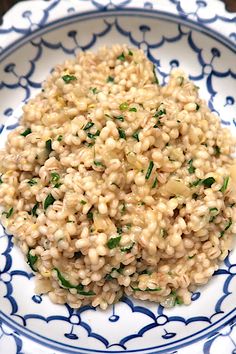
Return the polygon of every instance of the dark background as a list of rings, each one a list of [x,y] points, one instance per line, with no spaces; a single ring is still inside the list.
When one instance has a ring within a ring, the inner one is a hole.
[[[0,0],[0,16],[1,16],[12,6],[16,3],[22,0]],[[231,12],[236,12],[236,0],[220,0],[225,2],[227,10]]]

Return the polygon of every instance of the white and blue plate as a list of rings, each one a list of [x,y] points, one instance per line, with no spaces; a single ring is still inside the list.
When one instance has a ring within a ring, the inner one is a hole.
[[[218,0],[103,0],[60,0],[42,1],[21,1],[5,15],[0,30],[0,147],[4,146],[7,134],[18,125],[22,105],[40,90],[41,83],[50,72],[54,65],[69,57],[73,57],[81,50],[95,50],[101,46],[116,43],[127,43],[131,47],[141,47],[155,65],[161,85],[166,83],[172,68],[181,66],[200,89],[200,95],[207,101],[210,108],[221,117],[222,126],[226,126],[236,134],[236,14],[226,12],[222,2]],[[125,297],[117,304],[108,308],[106,312],[87,306],[75,311],[71,307],[51,304],[47,296],[34,295],[34,278],[19,249],[13,245],[12,238],[1,226],[0,231],[0,354],[57,354],[61,353],[80,354],[118,353],[149,354],[153,353],[186,354],[236,354],[236,249],[231,252],[209,283],[192,294],[192,304],[188,306],[178,306],[172,309],[165,309],[158,304],[138,301]]]

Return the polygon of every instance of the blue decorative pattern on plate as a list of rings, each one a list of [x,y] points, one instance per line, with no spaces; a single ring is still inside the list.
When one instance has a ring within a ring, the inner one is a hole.
[[[149,1],[137,1],[125,0],[109,1],[95,0],[89,1],[83,0],[59,1],[21,2],[5,15],[3,25],[0,29],[0,63],[1,69],[0,92],[1,97],[0,118],[0,146],[3,146],[8,132],[16,127],[21,113],[21,107],[41,86],[42,79],[48,74],[53,66],[81,50],[95,49],[102,45],[116,42],[125,43],[142,48],[155,64],[161,83],[166,83],[170,71],[173,67],[180,66],[184,69],[200,88],[200,95],[206,99],[210,108],[221,116],[222,124],[236,131],[236,80],[235,62],[236,44],[236,18],[234,14],[228,14],[220,1],[179,1],[175,0]],[[226,353],[235,353],[236,323],[235,295],[236,291],[236,251],[232,252],[207,286],[192,294],[193,304],[189,307],[179,307],[168,310],[157,304],[138,301],[128,298],[110,308],[105,312],[87,306],[75,311],[68,306],[52,305],[47,297],[34,295],[34,284],[33,276],[18,249],[14,247],[11,237],[1,227],[0,234],[0,352],[5,354],[50,353],[64,352],[69,353],[190,353],[219,354],[223,345]]]

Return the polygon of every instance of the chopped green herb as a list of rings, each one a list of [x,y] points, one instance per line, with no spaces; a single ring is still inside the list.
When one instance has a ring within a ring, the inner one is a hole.
[[[120,115],[121,116],[113,117],[116,119],[122,122],[124,122],[124,116]]]
[[[35,265],[38,259],[38,256],[36,255],[32,256],[34,255],[31,255],[31,250],[29,250],[27,256],[27,262],[33,271],[35,272],[38,270],[35,267]]]
[[[49,155],[53,149],[52,148],[52,140],[50,139],[46,141],[45,146],[48,151]]]
[[[127,247],[123,247],[119,248],[121,249],[121,252],[127,252],[127,253],[131,251],[135,243],[134,241],[132,244],[133,245],[131,245]]]
[[[90,139],[96,139],[96,137],[100,135],[100,131],[98,129],[95,134],[89,133],[87,134]]]
[[[192,159],[188,161],[189,169],[188,167],[188,171],[191,175],[192,174],[194,173],[196,169],[193,165],[193,160]]]
[[[193,193],[192,197],[195,201],[198,197],[198,194],[197,193]]]
[[[3,183],[2,178],[3,175],[1,175],[0,178],[0,184],[2,184]]]
[[[154,82],[152,83],[156,83],[158,86],[159,82],[159,81],[156,74],[155,70],[155,66],[153,63],[153,68]]]
[[[69,289],[73,288],[76,289],[78,294],[86,296],[92,296],[96,294],[92,291],[89,291],[87,292],[83,290],[84,288],[85,287],[81,284],[77,285],[78,286],[73,285],[63,277],[60,271],[56,268],[52,269],[55,270],[57,274],[58,280],[59,278],[60,283],[63,288]]]
[[[196,104],[196,110],[197,112],[200,108],[200,105],[198,103],[194,103]]]
[[[92,94],[97,94],[99,92],[96,87],[94,88],[90,88],[90,90],[94,93]]]
[[[175,300],[175,305],[182,305],[184,303],[182,299],[178,296],[177,296]]]
[[[135,140],[136,139],[139,143],[140,140],[139,139],[139,131],[137,131],[133,133],[132,136]]]
[[[158,119],[157,122],[153,127],[154,128],[158,128],[164,124],[159,120],[161,119]]]
[[[52,172],[51,175],[51,181],[52,183],[57,182],[59,181],[60,177],[60,175],[58,173],[54,172]]]
[[[44,210],[45,210],[51,205],[55,202],[55,198],[53,197],[51,193],[46,197],[46,198],[44,202]]]
[[[167,230],[163,228],[160,230],[160,236],[164,238],[168,237],[167,236]]]
[[[154,116],[155,117],[160,117],[164,115],[166,115],[166,109],[164,108],[162,109],[161,109],[157,111],[156,112]]]
[[[119,237],[111,238],[109,239],[107,243],[108,248],[111,249],[112,249],[118,246],[120,242],[121,238],[121,236],[117,236]]]
[[[94,160],[94,165],[97,166],[105,167],[103,163],[99,161]]]
[[[144,274],[151,275],[152,273],[152,271],[147,270],[143,270],[140,274],[139,272],[140,275]]]
[[[117,232],[120,236],[123,232],[122,227],[117,227]]]
[[[57,183],[52,187],[57,188],[61,188],[59,187],[63,184],[61,183]]]
[[[178,78],[177,76],[178,83],[179,81],[179,86],[182,86],[184,82],[184,77],[183,76],[179,76]]]
[[[146,288],[145,290],[139,289],[141,288],[131,286],[132,290],[135,291],[144,291],[151,292],[160,291],[163,289],[161,287],[155,288],[154,289]]]
[[[119,108],[122,112],[123,111],[127,110],[129,106],[127,102],[123,102],[125,103],[120,104]]]
[[[217,157],[219,157],[221,153],[221,151],[219,147],[219,146],[216,145],[212,148],[214,148],[214,155]]]
[[[114,77],[108,76],[107,79],[107,83],[112,82],[114,82]]]
[[[110,275],[112,274],[106,274],[105,276],[105,280],[109,280],[108,281],[115,279]]]
[[[154,187],[155,189],[158,183],[158,180],[156,176],[152,185],[152,190]]]
[[[25,137],[33,132],[31,130],[30,128],[27,128],[24,132],[20,134],[20,135]]]
[[[127,224],[126,223],[126,227],[129,231],[131,228],[131,223]]]
[[[87,214],[87,218],[90,220],[93,220],[93,212],[91,211],[90,210]]]
[[[236,203],[232,203],[230,206],[232,209],[236,204]]]
[[[118,128],[119,136],[120,138],[125,139],[126,139],[126,135],[124,130],[120,128]]]
[[[37,212],[36,214],[39,204],[37,201],[36,203],[32,209],[31,211],[31,215],[36,217],[37,216]]]
[[[221,237],[225,234],[225,230],[226,232],[232,225],[232,218],[229,218],[229,219],[226,225],[224,230],[222,232],[221,230],[220,237]]]
[[[194,255],[190,256],[188,256],[188,259],[192,259],[196,256]]]
[[[32,186],[38,183],[37,182],[36,180],[32,178],[32,179],[27,182],[30,186]]]
[[[229,176],[227,176],[224,180],[223,184],[220,190],[223,194],[227,189],[229,181]]]
[[[145,177],[146,181],[147,180],[149,179],[153,169],[154,165],[153,161],[150,161],[149,164]]]
[[[121,61],[125,61],[125,56],[123,52],[122,51],[121,55],[120,55],[116,58]]]
[[[209,208],[209,211],[212,212],[218,212],[218,208],[214,207],[213,208]]]
[[[124,202],[121,209],[121,213],[125,213],[126,209],[126,206]]]
[[[5,213],[5,210],[2,214],[2,215],[6,215],[6,218],[9,219],[12,215],[14,210],[12,206],[7,213],[6,211]]]
[[[61,142],[63,138],[62,134],[61,136],[60,134],[57,139],[57,141]]]
[[[65,75],[63,76],[62,77],[62,78],[66,84],[71,83],[69,82],[73,81],[78,79],[73,75]]]
[[[191,187],[194,187],[199,185],[203,182],[202,181],[201,179],[198,179],[188,185]]]
[[[128,54],[129,56],[133,56],[133,52],[130,50],[129,49]]]
[[[137,112],[137,109],[134,107],[132,107],[128,110],[131,112]]]
[[[81,205],[85,205],[87,202],[85,200],[81,200],[80,203]]]
[[[209,177],[207,178],[201,181],[203,182],[200,182],[205,186],[203,187],[210,188],[215,181],[215,178],[213,177]]]
[[[88,130],[95,125],[94,124],[93,122],[88,122],[83,129],[84,131]]]

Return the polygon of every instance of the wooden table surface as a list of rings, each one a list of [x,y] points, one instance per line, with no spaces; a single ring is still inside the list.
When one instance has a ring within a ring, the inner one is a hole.
[[[1,16],[12,6],[16,3],[22,0],[0,0],[0,16]],[[236,0],[220,0],[225,2],[227,10],[231,12],[236,12]],[[34,0],[36,1],[38,0]]]

